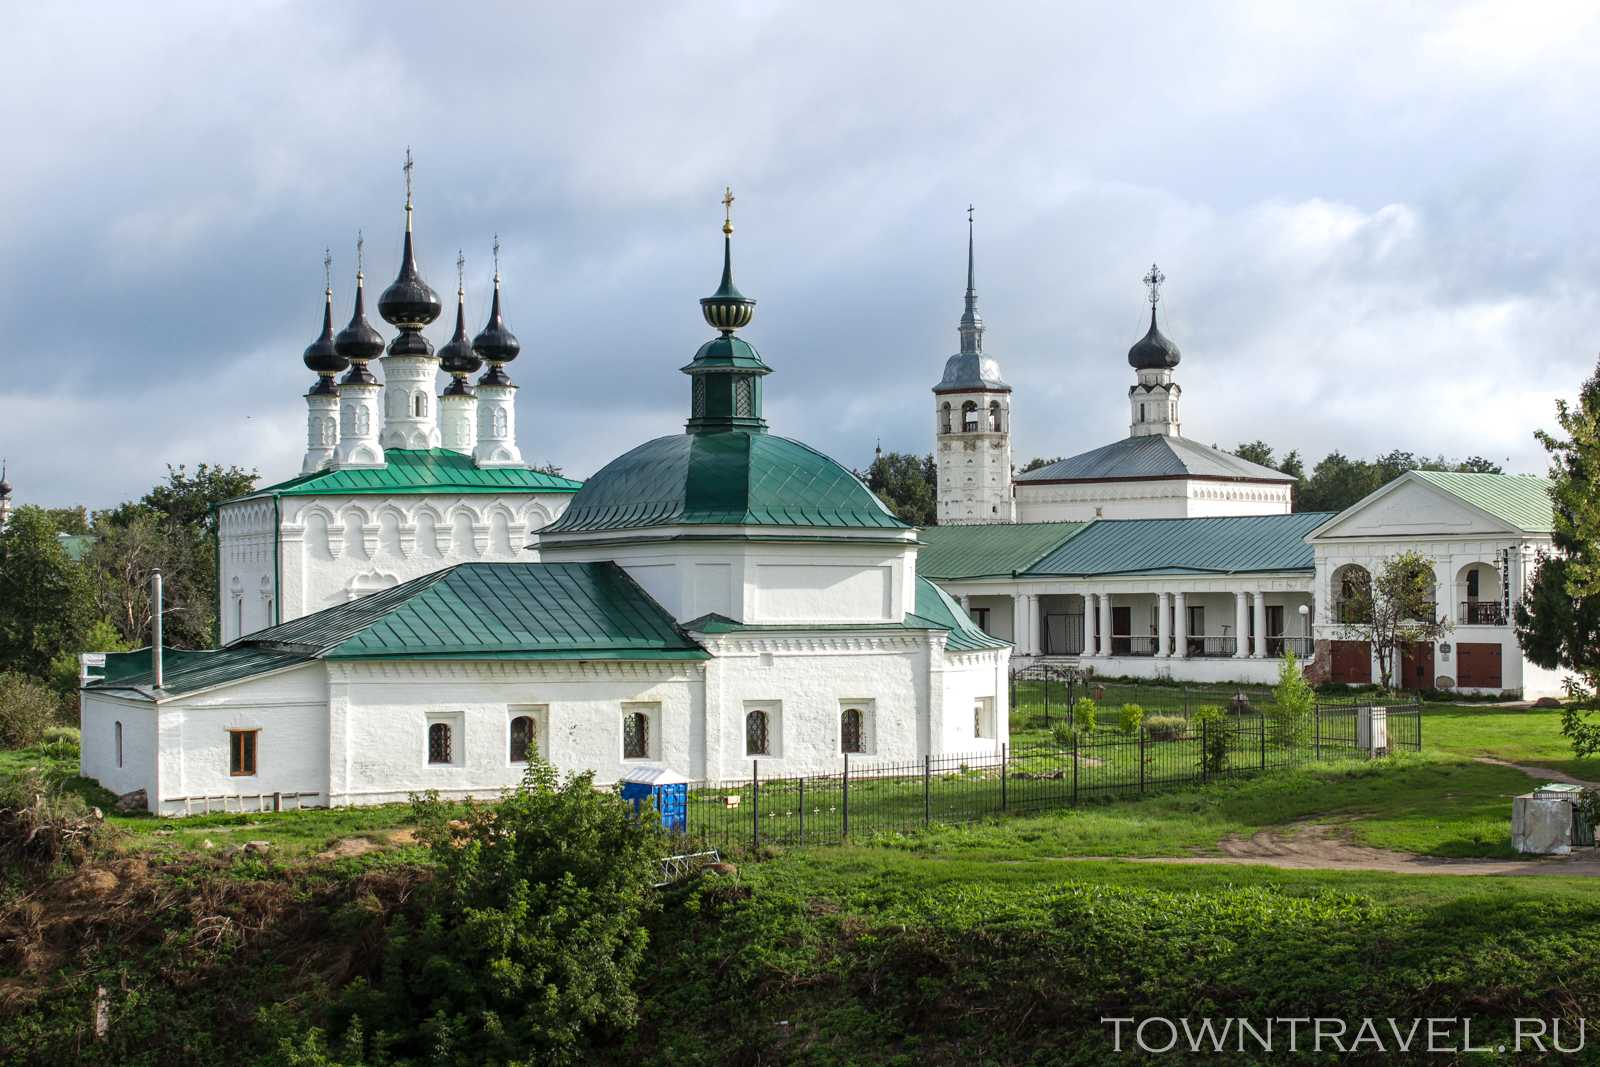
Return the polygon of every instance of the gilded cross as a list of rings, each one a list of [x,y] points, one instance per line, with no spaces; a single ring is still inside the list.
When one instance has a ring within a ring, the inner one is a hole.
[[[1142,280],[1149,290],[1148,300],[1154,306],[1160,300],[1159,288],[1166,279],[1164,274],[1159,270],[1158,266],[1153,263],[1150,271]]]
[[[731,191],[731,186],[725,186],[725,194],[721,201],[725,209],[724,233],[729,235],[733,232],[731,224],[731,206],[735,199]]]

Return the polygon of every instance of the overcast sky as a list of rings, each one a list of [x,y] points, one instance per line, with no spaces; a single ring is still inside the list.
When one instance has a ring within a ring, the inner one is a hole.
[[[968,202],[975,204],[985,344],[1014,388],[1015,456],[1070,455],[1126,434],[1127,349],[1144,331],[1142,275],[1154,259],[1166,274],[1163,329],[1181,346],[1184,433],[1226,447],[1257,437],[1315,459],[1330,450],[1482,454],[1529,473],[1546,468],[1532,433],[1593,368],[1600,341],[1599,140],[1591,134],[1600,55],[1596,6],[1484,4],[825,4],[211,4],[27,5],[9,13],[0,112],[1,450],[20,502],[106,506],[143,493],[174,462],[238,463],[273,481],[296,473],[304,445],[304,348],[320,327],[323,245],[333,246],[337,321],[348,319],[356,230],[366,231],[369,281],[378,292],[395,274],[403,223],[402,154],[414,150],[419,266],[448,303],[458,247],[466,251],[471,329],[485,316],[492,235],[501,234],[507,319],[522,340],[518,425],[524,456],[583,476],[643,439],[681,430],[690,394],[681,368],[709,332],[695,302],[717,286],[722,186],[735,187],[735,277],[760,306],[745,335],[772,365],[767,412],[773,428],[864,468],[873,450],[930,450],[934,384],[958,342]]]

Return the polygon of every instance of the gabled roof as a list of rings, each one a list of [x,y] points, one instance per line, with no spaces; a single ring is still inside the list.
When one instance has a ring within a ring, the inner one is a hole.
[[[614,562],[586,563],[465,563],[248,635],[220,650],[165,653],[163,693],[184,693],[301,663],[325,659],[413,658],[588,660],[700,660],[709,656]],[[108,655],[106,677],[90,689],[148,689],[152,681],[147,652]]]
[[[733,633],[795,631],[879,631],[887,629],[944,630],[949,634],[946,647],[950,651],[976,651],[1009,647],[1009,642],[990,636],[975,624],[959,605],[931,580],[919,575],[916,588],[915,610],[908,613],[902,622],[829,624],[790,623],[764,624],[743,623],[720,614],[711,613],[683,624],[686,630],[696,633],[714,635]]]
[[[1239,480],[1289,483],[1296,480],[1281,472],[1179,436],[1153,434],[1125,438],[1110,444],[1017,476],[1017,483],[1122,480],[1126,479],[1187,477],[1217,480]]]
[[[1308,512],[1278,515],[1158,519],[1098,520],[1026,570],[1028,576],[1069,576],[1200,573],[1225,574],[1299,570],[1310,571],[1314,569],[1314,551],[1305,541],[1305,534],[1331,517],[1328,513]]]
[[[1408,473],[1493,516],[1524,532],[1547,533],[1553,531],[1553,504],[1550,494],[1551,484],[1548,479],[1533,476],[1416,470]]]
[[[614,460],[590,478],[562,515],[540,531],[541,537],[563,533],[618,530],[684,524],[905,529],[909,526],[892,514],[852,472],[807,445],[766,433],[737,431],[675,435],[646,442]]]
[[[573,493],[581,489],[582,482],[525,468],[484,468],[477,466],[471,457],[448,449],[439,448],[414,450],[394,449],[385,450],[386,467],[370,469],[333,469],[302,476],[242,495],[239,499],[267,496],[462,494],[507,493]]]
[[[917,574],[943,580],[986,577],[1009,577],[1028,568],[1089,526],[1086,522],[1056,522],[1051,523],[983,524],[935,526],[922,529],[918,535],[922,545],[918,552]]]

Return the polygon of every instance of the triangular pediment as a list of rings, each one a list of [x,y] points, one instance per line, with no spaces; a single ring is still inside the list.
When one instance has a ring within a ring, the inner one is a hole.
[[[1312,541],[1364,537],[1417,538],[1433,536],[1502,535],[1519,533],[1511,525],[1419,479],[1402,477],[1341,512],[1311,536]]]

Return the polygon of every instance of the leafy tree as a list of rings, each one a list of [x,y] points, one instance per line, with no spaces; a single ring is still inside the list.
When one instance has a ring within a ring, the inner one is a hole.
[[[1275,699],[1267,712],[1276,745],[1295,746],[1304,740],[1315,712],[1316,696],[1314,689],[1306,679],[1293,651],[1286,647],[1279,671],[1279,680],[1273,691]]]
[[[1385,560],[1371,580],[1354,586],[1347,595],[1341,610],[1345,621],[1342,625],[1344,638],[1369,642],[1379,664],[1381,687],[1392,688],[1395,655],[1405,646],[1421,642],[1433,642],[1448,632],[1452,625],[1438,614],[1434,591],[1435,583],[1431,560],[1414,551],[1407,551]]]
[[[879,453],[862,481],[902,520],[916,526],[931,526],[937,523],[937,471],[932,455],[921,456],[905,453]]]
[[[258,474],[236,466],[223,467],[202,463],[197,466],[194,474],[190,476],[184,463],[175,468],[169,464],[166,482],[153,488],[141,501],[144,506],[158,512],[181,528],[215,530],[214,506],[224,501],[254,490]]]
[[[538,465],[531,465],[531,469],[536,472],[558,477],[564,477],[562,466],[552,463],[547,463]]]
[[[72,535],[83,535],[89,532],[87,510],[83,505],[46,509],[46,513],[61,533]]]
[[[1576,408],[1558,399],[1557,418],[1563,437],[1541,431],[1536,435],[1553,458],[1549,475],[1554,518],[1552,536],[1554,553],[1540,560],[1528,590],[1516,608],[1515,619],[1519,642],[1531,661],[1548,669],[1564,668],[1582,679],[1569,684],[1570,695],[1578,699],[1563,712],[1563,729],[1579,758],[1600,752],[1600,726],[1589,709],[1600,686],[1600,368],[1581,387]]]
[[[42,508],[27,506],[16,509],[4,531],[0,531],[0,669],[18,670],[39,679],[49,678],[52,662],[62,653],[76,653],[96,615],[93,591],[84,568],[68,558],[57,537],[56,526]]]
[[[560,779],[552,766],[535,758],[517,790],[492,806],[470,808],[464,818],[447,822],[449,811],[434,798],[418,801],[419,823],[437,869],[417,925],[399,919],[390,929],[381,972],[370,987],[359,983],[346,994],[344,1016],[359,1019],[365,1033],[394,1035],[397,1058],[447,1064],[576,1063],[595,1031],[624,1029],[635,1023],[637,1003],[635,976],[648,940],[643,921],[665,845],[657,819],[636,816],[613,794],[596,793],[591,772]]]
[[[1250,462],[1276,469],[1274,461],[1274,449],[1264,441],[1258,439],[1254,441],[1242,444],[1233,450],[1233,454]]]
[[[1036,457],[1029,460],[1019,469],[1018,473],[1026,473],[1046,467],[1054,463],[1059,462],[1065,457],[1057,457],[1048,458]]]
[[[1503,466],[1480,456],[1471,456],[1457,465],[1456,470],[1465,473],[1481,473],[1504,474]]]
[[[35,678],[18,671],[0,672],[0,748],[20,748],[35,744],[41,740],[46,730],[55,724],[60,705],[57,695]]]

